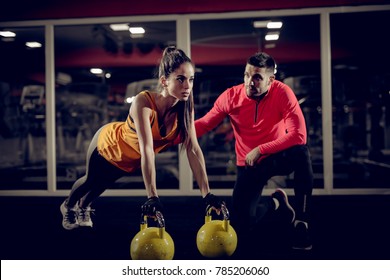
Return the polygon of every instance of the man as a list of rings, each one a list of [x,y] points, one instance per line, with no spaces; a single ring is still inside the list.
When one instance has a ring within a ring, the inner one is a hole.
[[[244,83],[227,89],[218,97],[213,107],[206,115],[195,122],[198,137],[213,129],[228,116],[234,132],[237,170],[237,175],[232,198],[232,216],[231,221],[243,243],[248,240],[248,229],[253,228],[264,214],[257,211],[263,188],[271,177],[278,175],[288,175],[294,171],[295,212],[289,203],[286,193],[279,188],[269,198],[265,198],[263,208],[275,210],[283,215],[289,223],[292,223],[294,232],[293,245],[294,249],[310,250],[312,246],[308,233],[309,225],[309,208],[313,186],[313,174],[309,150],[306,145],[307,137],[305,120],[295,94],[287,85],[275,79],[276,67],[274,59],[264,52],[259,52],[250,57],[247,61],[244,76]]]

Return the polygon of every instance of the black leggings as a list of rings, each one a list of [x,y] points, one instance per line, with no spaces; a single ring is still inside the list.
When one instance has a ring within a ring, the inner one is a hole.
[[[85,175],[77,180],[73,185],[71,193],[68,199],[68,205],[73,206],[79,201],[82,206],[85,207],[89,205],[92,201],[102,194],[105,190],[113,185],[117,179],[127,174],[126,172],[116,167],[110,163],[99,154],[96,148],[95,148],[88,160],[87,171]]]
[[[294,171],[295,210],[297,215],[297,219],[307,220],[308,206],[312,192],[313,186],[313,174],[309,149],[306,145],[299,145],[269,156],[253,167],[238,167],[237,179],[234,187],[232,199],[232,225],[239,230],[254,226],[264,215],[270,209],[274,209],[275,205],[273,201],[270,197],[261,199],[261,194],[264,187],[269,179],[274,176],[283,175],[288,175]],[[262,203],[262,213],[259,213],[258,209],[260,198]]]

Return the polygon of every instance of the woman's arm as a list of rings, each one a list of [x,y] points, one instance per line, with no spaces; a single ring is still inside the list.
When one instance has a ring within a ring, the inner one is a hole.
[[[153,146],[153,140],[150,122],[150,117],[152,113],[149,102],[143,95],[138,95],[134,100],[130,110],[130,114],[133,118],[137,133],[139,144],[141,156],[141,167],[143,178],[144,183],[148,198],[153,197],[158,197],[156,185],[156,179],[155,156]]]
[[[191,141],[189,147],[186,147],[187,155],[191,169],[193,173],[201,192],[203,198],[210,192],[209,184],[207,176],[205,162],[203,153],[199,145],[196,135],[195,126],[193,121],[189,132],[189,136]],[[194,118],[194,112],[193,115]]]

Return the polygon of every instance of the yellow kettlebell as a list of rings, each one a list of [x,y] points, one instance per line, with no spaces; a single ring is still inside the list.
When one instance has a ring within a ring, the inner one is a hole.
[[[211,213],[212,208],[209,207],[206,211],[205,223],[199,230],[197,234],[197,247],[202,256],[210,258],[218,258],[222,257],[231,256],[235,251],[237,247],[237,235],[234,229],[230,224],[229,217],[229,213],[224,203],[221,208],[224,218],[223,220],[212,220]]]
[[[156,219],[160,227],[148,227],[147,218],[146,214],[141,216],[140,230],[134,237],[131,242],[130,249],[130,255],[133,260],[172,260],[174,255],[174,243],[172,238],[169,234],[165,229],[165,222],[162,213],[156,210]]]

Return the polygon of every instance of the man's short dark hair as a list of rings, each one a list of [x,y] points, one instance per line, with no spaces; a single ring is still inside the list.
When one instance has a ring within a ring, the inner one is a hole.
[[[257,67],[261,68],[265,68],[273,73],[274,73],[275,68],[276,64],[275,61],[271,56],[266,53],[263,52],[259,52],[254,55],[248,58],[247,63],[248,64]]]

